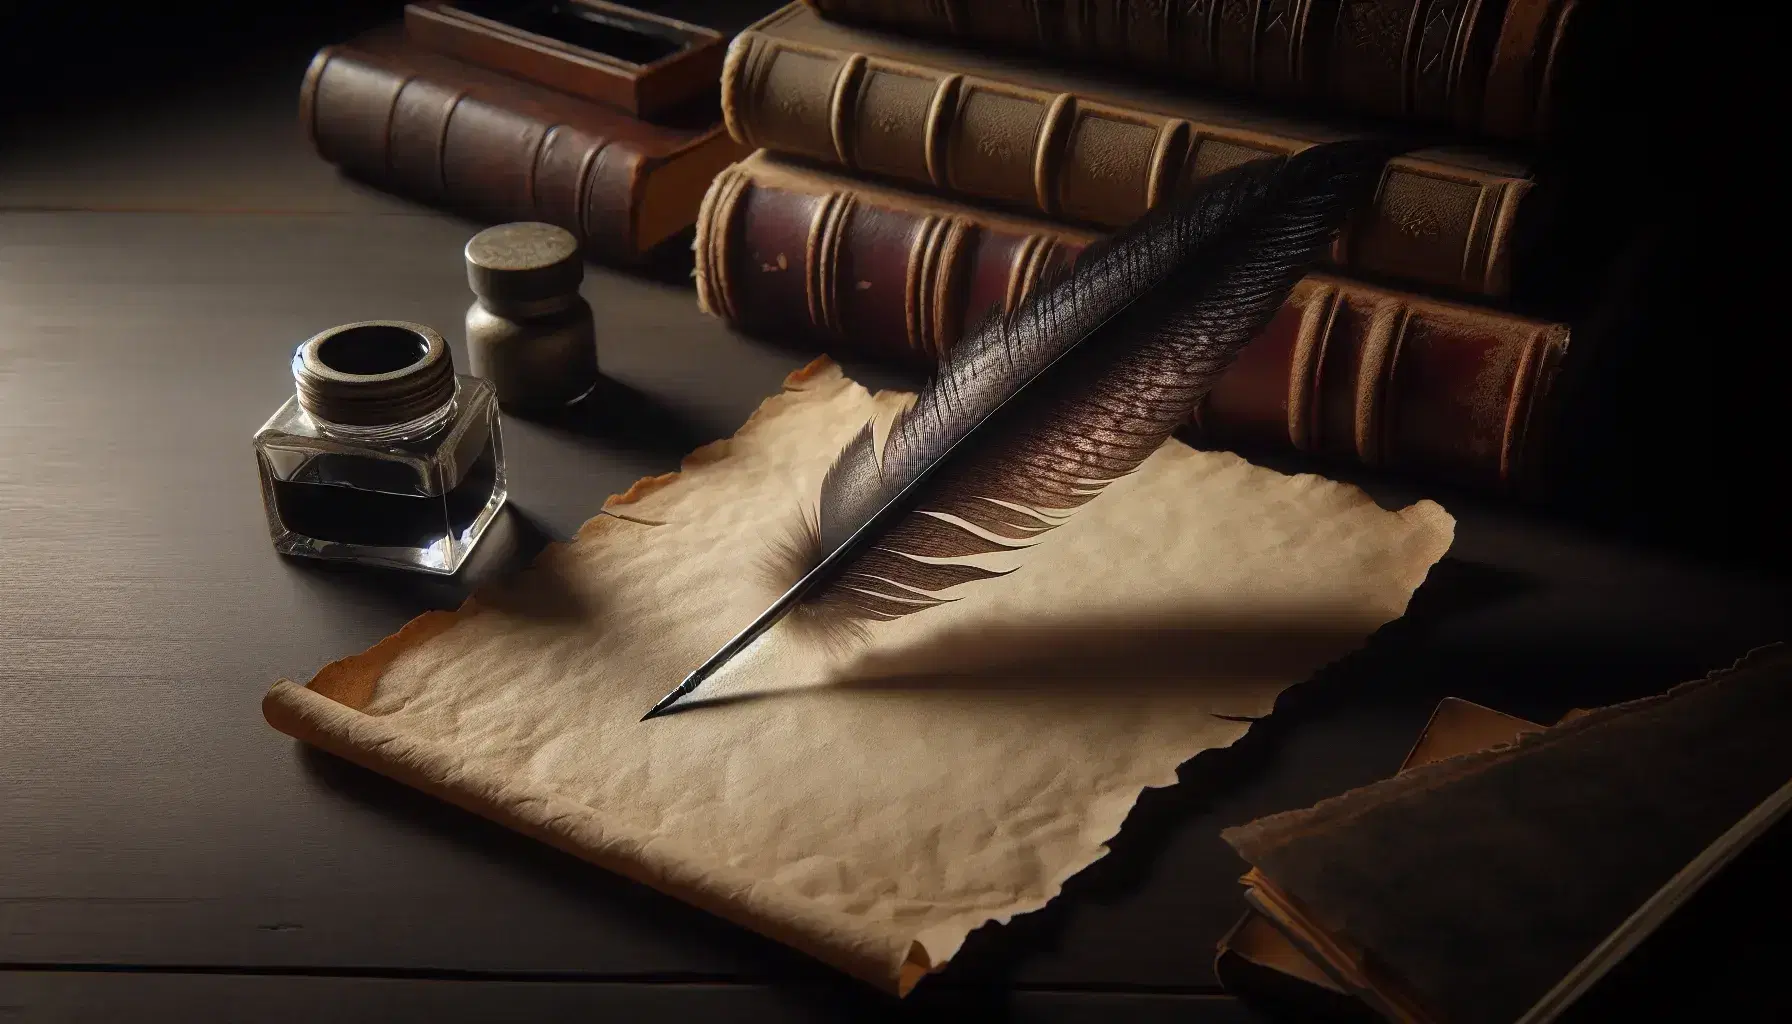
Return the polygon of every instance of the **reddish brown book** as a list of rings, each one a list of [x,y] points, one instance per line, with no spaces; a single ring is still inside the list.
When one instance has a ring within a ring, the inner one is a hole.
[[[807,0],[829,18],[1069,61],[1086,61],[1166,79],[1203,84],[1266,97],[1294,99],[1359,113],[1444,124],[1505,139],[1530,139],[1541,133],[1555,79],[1563,72],[1559,52],[1572,22],[1573,0],[965,0]]]
[[[1498,490],[1529,489],[1539,473],[1549,386],[1569,338],[1567,328],[1504,312],[1421,297],[1328,275],[1312,275],[1299,283],[1285,306],[1231,368],[1196,412],[1195,431],[1208,444],[1259,451],[1296,450]],[[875,356],[925,368],[949,348],[991,308],[1011,309],[1095,236],[1088,233],[835,175],[761,152],[719,174],[705,200],[697,231],[696,274],[702,307],[760,337],[819,345],[837,353]]]
[[[735,37],[723,67],[723,107],[731,133],[750,145],[832,164],[902,185],[924,187],[977,203],[1105,230],[1124,226],[1198,179],[1250,160],[1293,152],[1349,133],[1331,126],[1274,117],[1208,99],[1126,85],[1114,79],[989,56],[829,22],[801,3],[788,6]],[[1330,260],[1348,273],[1413,282],[1423,288],[1491,298],[1508,298],[1550,199],[1522,164],[1484,153],[1433,150],[1397,158],[1388,165],[1373,200],[1335,245]]]
[[[627,263],[691,225],[704,192],[715,172],[747,152],[730,138],[713,111],[689,125],[649,123],[617,110],[488,71],[420,48],[395,30],[382,30],[350,43],[326,48],[316,55],[301,86],[300,117],[319,155],[371,183],[427,203],[453,208],[485,221],[543,220],[573,231],[594,259]]]

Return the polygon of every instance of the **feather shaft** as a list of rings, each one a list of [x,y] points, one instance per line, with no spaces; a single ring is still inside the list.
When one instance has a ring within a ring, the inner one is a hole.
[[[648,712],[660,715],[785,617],[799,610],[834,614],[847,623],[887,621],[953,600],[938,592],[1006,574],[921,560],[1025,549],[1118,477],[1131,473],[1165,441],[1321,254],[1349,213],[1373,192],[1387,160],[1407,148],[1385,142],[1355,141],[1317,146],[1292,156],[1254,162],[1206,179],[1191,194],[1083,253],[1072,269],[1008,316],[993,317],[951,352],[935,378],[881,436],[870,423],[845,445],[825,478],[796,579],[774,603]]]

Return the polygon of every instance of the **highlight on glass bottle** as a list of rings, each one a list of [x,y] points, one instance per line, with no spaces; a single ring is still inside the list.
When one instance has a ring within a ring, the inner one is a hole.
[[[369,321],[338,326],[300,344],[291,362],[296,391],[253,436],[273,546],[284,554],[382,565],[447,575],[457,572],[507,498],[498,406],[490,381],[455,373],[451,354],[441,334],[423,325],[400,321]]]

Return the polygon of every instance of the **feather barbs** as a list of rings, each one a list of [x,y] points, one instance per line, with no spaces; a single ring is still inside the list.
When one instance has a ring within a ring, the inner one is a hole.
[[[1073,265],[1008,315],[992,318],[948,353],[936,377],[886,427],[869,423],[844,446],[823,479],[814,513],[803,518],[785,570],[808,568],[770,607],[649,712],[658,714],[784,617],[799,611],[852,632],[950,602],[943,592],[1007,574],[961,560],[1000,551],[1024,550],[1114,481],[1134,471],[1191,415],[1196,405],[1322,254],[1350,213],[1372,196],[1387,161],[1406,148],[1387,142],[1355,141],[1314,146],[1295,154],[1248,163],[1205,179],[1189,195],[1147,215],[1132,227],[1086,249]]]

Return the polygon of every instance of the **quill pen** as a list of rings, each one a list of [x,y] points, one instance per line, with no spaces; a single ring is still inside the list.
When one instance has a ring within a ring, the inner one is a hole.
[[[880,444],[870,423],[846,444],[824,479],[818,504],[789,553],[786,578],[794,581],[777,601],[650,710],[643,720],[662,714],[788,614],[797,613],[826,627],[854,631],[947,602],[940,591],[1004,574],[950,559],[1023,548],[1113,481],[1133,471],[1183,423],[1239,351],[1267,322],[1354,210],[1372,196],[1388,160],[1411,147],[1385,141],[1359,140],[1318,145],[1289,156],[1255,161],[1204,179],[1194,190],[1085,251],[1075,264],[1011,314],[993,316],[956,346],[910,408],[899,415]]]

